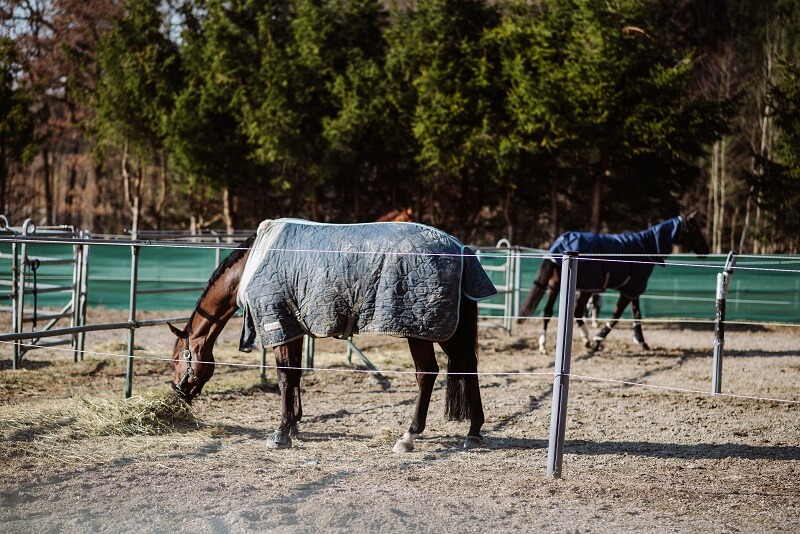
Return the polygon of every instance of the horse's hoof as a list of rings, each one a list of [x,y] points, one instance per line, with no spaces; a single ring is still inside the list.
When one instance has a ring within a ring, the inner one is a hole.
[[[585,340],[584,345],[585,348],[590,349],[592,348],[592,343],[589,339]]]
[[[393,448],[393,452],[398,453],[408,453],[413,451],[414,447],[413,442],[406,441],[402,438],[398,439]]]
[[[539,345],[538,352],[541,354],[545,354],[546,356],[547,352],[546,347],[543,345]]]
[[[641,343],[640,344],[642,349],[647,351],[651,350],[648,344],[644,342],[643,342]]]
[[[266,444],[267,448],[276,449],[281,449],[290,448],[292,444],[291,436],[291,431],[287,434],[277,430],[268,436]]]
[[[463,449],[470,449],[480,447],[483,445],[483,438],[480,436],[467,436],[464,442]]]

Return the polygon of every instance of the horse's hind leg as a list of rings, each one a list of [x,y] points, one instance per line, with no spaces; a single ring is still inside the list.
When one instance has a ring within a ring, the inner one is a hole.
[[[649,345],[645,341],[643,335],[641,323],[642,315],[638,298],[631,301],[632,312],[634,321],[633,325],[634,337],[635,341],[645,350],[650,350]]]
[[[477,303],[462,296],[461,315],[456,332],[449,340],[439,343],[448,357],[448,376],[446,396],[445,415],[452,420],[470,419],[470,426],[463,448],[479,447],[484,443],[480,432],[485,420],[480,393],[477,371]]]
[[[291,447],[291,438],[297,435],[298,429],[297,425],[302,416],[302,408],[300,390],[302,343],[302,338],[274,348],[277,366],[278,384],[281,396],[281,422],[278,428],[268,437],[267,444],[268,448],[286,448]]]
[[[574,313],[575,318],[580,331],[580,336],[584,344],[584,346],[588,348],[590,346],[589,331],[585,323],[584,318],[587,304],[593,293],[587,292],[579,292],[579,295],[576,301]]]
[[[601,350],[603,341],[614,327],[618,321],[627,306],[631,301],[631,299],[624,295],[620,294],[619,298],[616,304],[612,315],[612,319],[608,322],[606,324],[597,335],[595,335],[589,349],[593,351]]]
[[[409,347],[415,364],[418,387],[418,396],[414,414],[411,424],[408,430],[396,443],[393,450],[399,453],[414,451],[414,440],[424,431],[432,392],[439,369],[435,356],[433,342],[412,338],[408,338]]]

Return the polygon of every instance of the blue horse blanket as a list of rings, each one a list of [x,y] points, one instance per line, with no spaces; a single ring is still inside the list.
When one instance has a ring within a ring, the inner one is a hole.
[[[256,336],[264,347],[279,345],[308,334],[317,337],[347,337],[352,334],[377,333],[439,341],[447,340],[454,334],[458,323],[461,296],[478,301],[494,296],[497,291],[471,249],[450,235],[434,228],[414,223],[323,224],[294,219],[267,220],[261,224],[246,264],[236,299],[245,316],[241,349],[254,349]]]
[[[655,264],[663,264],[665,256],[671,253],[673,244],[679,242],[682,232],[683,224],[679,216],[639,232],[615,234],[600,234],[585,232],[567,232],[559,236],[549,250],[548,258],[560,264],[562,260],[562,254],[567,251],[579,251],[579,259],[576,285],[578,290],[584,291],[601,292],[608,288],[616,289],[628,298],[636,299],[644,292]],[[598,259],[584,259],[593,255]]]

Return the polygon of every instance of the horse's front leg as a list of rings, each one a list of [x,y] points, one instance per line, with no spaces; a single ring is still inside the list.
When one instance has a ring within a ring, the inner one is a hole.
[[[279,449],[291,447],[291,438],[296,436],[298,432],[298,424],[302,416],[302,409],[300,389],[302,345],[302,338],[274,348],[276,360],[278,381],[281,398],[281,424],[268,438],[267,447]]]
[[[634,339],[640,346],[643,350],[650,350],[649,345],[645,341],[643,335],[641,323],[642,315],[638,298],[631,301],[632,312],[634,320],[633,327],[634,335]]]
[[[551,285],[548,290],[548,299],[543,310],[543,326],[538,341],[538,351],[542,354],[547,354],[546,345],[546,340],[548,324],[554,313],[554,304],[558,295],[558,292],[555,286]]]
[[[630,298],[621,294],[615,306],[611,320],[605,324],[605,325],[597,335],[595,335],[589,349],[593,351],[601,350],[603,341],[614,327],[618,321],[627,306],[631,302]]]
[[[414,440],[422,433],[426,426],[426,420],[433,388],[439,371],[439,367],[436,361],[433,342],[411,338],[407,339],[415,365],[418,388],[418,396],[414,414],[411,424],[408,430],[395,444],[392,451],[400,453],[410,452],[414,450]]]
[[[587,292],[579,292],[579,295],[576,301],[574,312],[574,316],[580,331],[580,336],[586,348],[590,347],[589,332],[588,328],[585,323],[584,318],[586,311],[587,304],[593,293]]]

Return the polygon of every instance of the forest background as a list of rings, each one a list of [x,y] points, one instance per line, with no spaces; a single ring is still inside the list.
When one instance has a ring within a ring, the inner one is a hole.
[[[253,228],[264,218],[294,216],[329,222],[368,222],[395,208],[412,208],[416,220],[440,227],[470,243],[485,244],[504,236],[521,245],[545,246],[563,230],[630,231],[696,208],[707,215],[707,233],[714,252],[797,252],[800,247],[800,0],[506,0],[425,0],[393,2],[366,0],[5,0],[0,5],[0,211],[16,224],[29,216],[37,224],[69,224],[101,234],[150,229]]]

